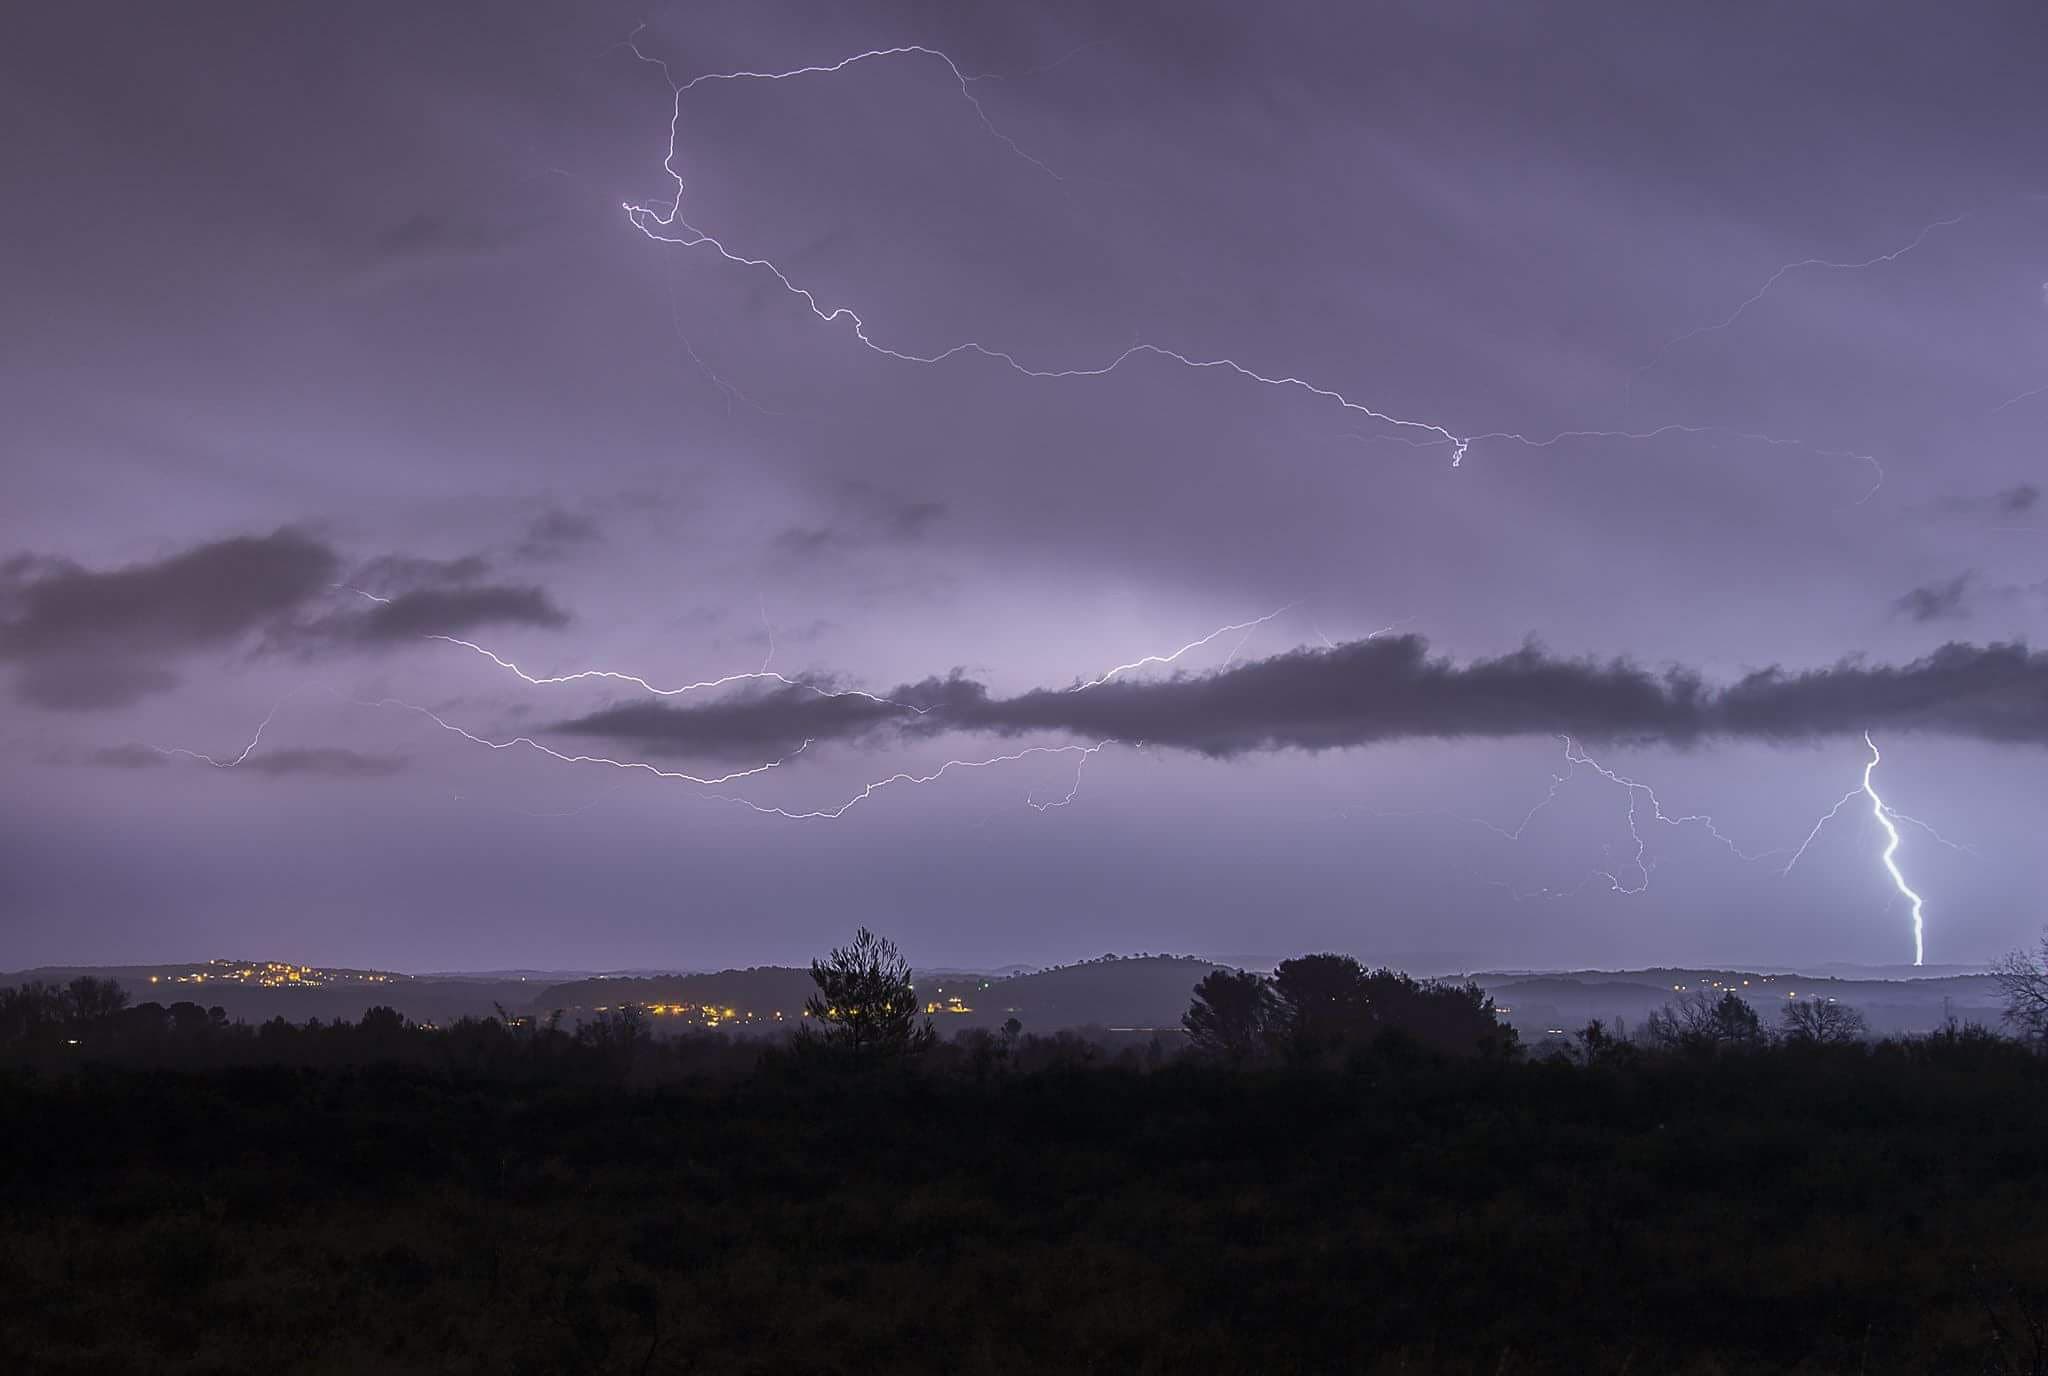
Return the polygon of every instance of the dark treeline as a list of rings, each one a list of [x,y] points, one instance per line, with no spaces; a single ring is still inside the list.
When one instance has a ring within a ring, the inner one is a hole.
[[[1867,1040],[1838,1005],[1764,1020],[1737,996],[1678,1000],[1628,1039],[1596,1024],[1557,1046],[1519,1048],[1475,989],[1429,984],[1325,954],[1285,963],[1269,977],[1217,971],[1191,992],[1187,1036],[1123,1046],[1081,1032],[929,1034],[895,948],[866,932],[816,964],[812,1016],[776,1042],[652,1034],[639,1012],[616,1010],[575,1028],[496,1017],[421,1029],[382,1009],[348,1024],[240,1026],[193,1005],[131,1005],[102,981],[0,992],[0,1339],[9,1370],[65,1372],[576,1372],[815,1371],[2014,1373],[2048,1371],[2048,1063],[2019,998],[2012,1035],[1956,1025],[1925,1037]],[[2011,965],[2019,992],[2048,977],[2030,960]]]

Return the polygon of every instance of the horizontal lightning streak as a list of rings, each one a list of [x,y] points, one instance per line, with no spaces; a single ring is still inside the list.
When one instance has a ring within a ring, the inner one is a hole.
[[[728,263],[768,272],[822,323],[849,322],[856,340],[872,352],[903,362],[934,365],[967,353],[1002,363],[1020,375],[1043,380],[1105,377],[1135,357],[1154,356],[1196,370],[1223,370],[1268,387],[1298,389],[1393,428],[1420,431],[1451,447],[1452,467],[1460,464],[1470,441],[1435,423],[1397,417],[1298,376],[1264,373],[1229,357],[1200,358],[1151,343],[1136,343],[1095,367],[1032,368],[1009,351],[970,340],[927,354],[896,348],[875,341],[864,318],[850,306],[824,307],[813,292],[795,282],[772,260],[739,252],[683,217],[682,208],[687,183],[676,167],[683,94],[708,81],[779,80],[840,71],[857,62],[912,53],[943,60],[985,129],[1014,153],[1041,171],[1058,176],[993,124],[956,63],[941,51],[918,45],[874,49],[831,63],[773,72],[742,71],[705,74],[678,85],[663,61],[648,57],[629,41],[636,58],[661,68],[673,91],[668,147],[661,165],[674,184],[675,194],[666,210],[625,201],[621,206],[631,224],[652,241],[689,248],[707,247]]]
[[[1118,741],[1104,740],[1090,746],[1072,744],[1056,746],[1033,746],[1014,752],[981,759],[949,759],[929,773],[920,775],[907,772],[899,772],[870,783],[845,801],[832,808],[798,811],[761,803],[734,795],[708,795],[720,800],[735,803],[761,814],[777,816],[792,820],[836,820],[883,789],[895,784],[926,785],[934,782],[955,770],[979,770],[1040,755],[1078,754],[1087,757]],[[1041,812],[1056,804],[1048,804],[1043,807],[1033,804]],[[1072,793],[1057,805],[1062,806],[1072,798]],[[1079,785],[1077,772],[1076,791]]]

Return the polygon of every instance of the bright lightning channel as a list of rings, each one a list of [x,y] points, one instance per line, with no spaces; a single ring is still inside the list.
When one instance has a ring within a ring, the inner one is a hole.
[[[1890,810],[1872,785],[1872,773],[1883,758],[1867,730],[1863,737],[1872,754],[1863,771],[1861,791],[1870,798],[1873,815],[1885,831],[1888,839],[1882,855],[1883,863],[1897,889],[1910,902],[1914,939],[1914,966],[1922,966],[1924,957],[1924,899],[1906,881],[1895,858],[1902,840]]]
[[[1655,862],[1648,852],[1648,842],[1639,825],[1639,798],[1647,800],[1654,820],[1675,827],[1695,823],[1737,857],[1750,863],[1788,852],[1786,847],[1750,853],[1719,829],[1711,816],[1703,814],[1668,815],[1652,787],[1597,763],[1568,735],[1564,739],[1566,768],[1562,773],[1553,773],[1551,786],[1512,829],[1475,817],[1466,819],[1512,841],[1519,841],[1534,818],[1550,806],[1581,765],[1628,791],[1630,800],[1627,823],[1635,848],[1633,864],[1638,874],[1632,882],[1610,871],[1594,871],[1617,893],[1633,895],[1647,891]],[[1920,829],[1941,846],[1975,855],[1974,848],[1948,838],[1926,822],[1890,807],[1876,791],[1871,777],[1882,757],[1868,731],[1862,735],[1871,754],[1863,767],[1859,785],[1845,792],[1815,823],[1776,875],[1788,876],[1822,831],[1850,802],[1860,797],[1869,798],[1873,815],[1888,838],[1880,859],[1897,891],[1909,901],[1912,911],[1916,967],[1924,963],[1924,899],[1905,879],[1895,857],[1903,839],[1897,825],[1903,823]],[[1542,896],[1566,896],[1544,889]]]

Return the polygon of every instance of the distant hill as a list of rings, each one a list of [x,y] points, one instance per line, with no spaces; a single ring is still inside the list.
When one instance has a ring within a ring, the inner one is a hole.
[[[1653,1011],[1694,992],[1716,996],[1730,989],[1751,1003],[1770,1026],[1776,1024],[1781,1006],[1795,999],[1829,998],[1860,1010],[1874,1035],[1921,1033],[1937,1029],[1951,1014],[1959,1021],[1998,1027],[2003,1015],[2003,995],[1993,977],[1979,973],[1900,979],[1846,979],[1774,972],[1657,968],[1639,971],[1584,971],[1556,974],[1479,974],[1472,978],[1494,996],[1502,1016],[1531,1042],[1556,1029],[1574,1032],[1596,1017],[1610,1024],[1619,1017],[1633,1030]]]
[[[1012,977],[936,986],[932,997],[960,996],[973,1012],[944,1017],[941,1024],[997,1027],[1013,1015],[1031,1031],[1047,1032],[1064,1027],[1084,1026],[1177,1028],[1197,982],[1220,965],[1216,961],[1186,956],[1148,956],[1120,958],[1108,957]]]
[[[191,1001],[245,1021],[359,1019],[371,1005],[389,1005],[414,1021],[444,1023],[463,1016],[490,1017],[496,1009],[543,1017],[558,1009],[571,1024],[628,1002],[659,1008],[658,1025],[674,1031],[692,1025],[768,1032],[795,1022],[814,987],[807,968],[768,966],[710,972],[534,978],[521,972],[410,974],[245,961],[214,961],[163,965],[51,966],[0,975],[0,988],[32,980],[61,984],[81,974],[118,979],[136,1003]],[[1948,1018],[1998,1027],[2003,1013],[2002,993],[1989,974],[1924,971],[1911,978],[1885,978],[1849,967],[1833,976],[1699,968],[1480,973],[1470,977],[1494,996],[1504,1018],[1532,1044],[1558,1028],[1573,1033],[1594,1018],[1638,1029],[1649,1013],[1691,992],[1734,989],[1775,1026],[1781,1006],[1795,998],[1831,998],[1859,1009],[1877,1035],[1928,1032]],[[915,985],[944,1033],[975,1027],[995,1029],[1014,1016],[1032,1032],[1047,1033],[1066,1027],[1176,1028],[1198,980],[1225,962],[1187,956],[1103,957],[1074,964],[1007,975],[954,970],[918,971]],[[279,972],[298,971],[300,977],[280,982]]]
[[[1034,1031],[1093,1024],[1122,1027],[1177,1027],[1195,984],[1217,964],[1199,958],[1160,956],[1100,959],[1005,978],[968,972],[914,972],[919,997],[936,1006],[940,1028],[999,1027],[1013,1015]],[[523,1007],[540,1017],[560,1008],[571,1021],[596,1010],[630,1003],[653,1006],[731,1009],[737,1022],[796,1019],[814,988],[808,969],[769,966],[712,973],[582,980],[551,986],[530,997]]]

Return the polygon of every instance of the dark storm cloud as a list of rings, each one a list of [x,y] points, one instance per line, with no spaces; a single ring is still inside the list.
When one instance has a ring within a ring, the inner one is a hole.
[[[1966,572],[1949,579],[1933,582],[1914,588],[1896,600],[1892,606],[1895,614],[1909,617],[1916,622],[1926,622],[1943,619],[1958,619],[1968,616],[1966,602],[1975,574]]]
[[[399,555],[388,555],[370,561],[351,576],[351,583],[369,590],[385,592],[421,587],[471,583],[490,571],[490,563],[483,555],[473,554],[451,559],[433,559]]]
[[[486,625],[522,625],[554,629],[568,625],[570,618],[539,586],[488,585],[467,587],[417,589],[373,606],[369,611],[323,623],[330,633],[370,643],[387,643],[438,634],[455,635]]]
[[[241,536],[201,545],[161,560],[99,573],[70,564],[34,564],[5,594],[12,612],[0,626],[0,656],[17,658],[84,649],[177,651],[224,642],[294,610],[329,586],[339,565],[335,553],[324,544],[288,527],[267,536]]]
[[[1872,666],[1853,661],[1796,674],[1770,668],[1716,690],[1687,670],[1648,671],[1625,662],[1558,658],[1537,647],[1461,665],[1429,654],[1422,638],[1402,635],[1294,651],[1207,674],[991,696],[984,685],[957,675],[895,690],[886,702],[786,690],[696,708],[639,703],[557,725],[564,733],[629,739],[642,748],[713,754],[789,748],[806,740],[861,739],[887,730],[918,735],[950,730],[1008,735],[1043,732],[1125,740],[1225,757],[1258,751],[1334,749],[1404,739],[1557,734],[1685,745],[1713,736],[1792,740],[1881,729],[1913,729],[1981,739],[2048,744],[2048,657],[2018,645],[1949,645],[1909,665]]]
[[[343,563],[334,548],[287,526],[264,536],[239,536],[206,543],[155,561],[98,572],[69,561],[23,555],[0,564],[0,661],[14,662],[14,696],[31,706],[60,711],[111,711],[170,690],[181,681],[170,660],[258,635],[262,646],[306,651],[377,647],[431,634],[459,634],[485,625],[566,626],[570,618],[540,586],[479,583],[491,566],[478,554],[446,560],[387,554],[361,566],[346,586],[336,580]],[[402,591],[336,610],[335,598],[347,598],[359,582]]]
[[[14,690],[20,701],[51,710],[91,711],[120,708],[175,687],[178,677],[161,659],[229,642],[256,629],[280,625],[305,603],[326,592],[340,563],[330,547],[294,529],[282,528],[267,536],[241,536],[203,544],[160,560],[99,572],[68,562],[23,557],[9,562],[0,580],[0,656],[16,662]]]
[[[569,734],[628,740],[647,752],[724,758],[786,752],[810,740],[845,740],[862,738],[889,724],[916,717],[916,707],[945,697],[945,691],[903,689],[889,702],[802,685],[793,685],[762,692],[744,694],[696,707],[674,708],[655,703],[636,703],[611,708],[553,726],[553,730]]]

